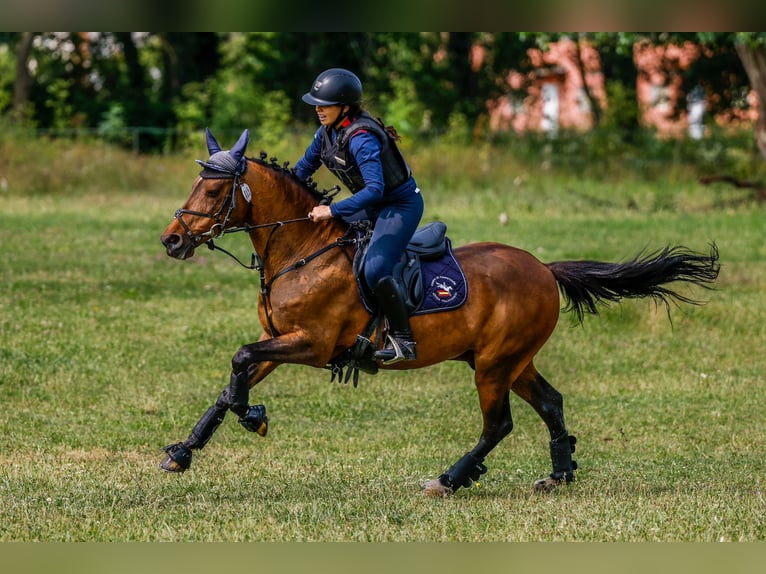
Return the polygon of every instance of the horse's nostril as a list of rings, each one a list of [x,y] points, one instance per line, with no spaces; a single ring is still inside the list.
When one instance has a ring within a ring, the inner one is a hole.
[[[171,249],[178,247],[182,242],[182,237],[178,234],[169,234],[161,237],[161,242],[166,248]]]

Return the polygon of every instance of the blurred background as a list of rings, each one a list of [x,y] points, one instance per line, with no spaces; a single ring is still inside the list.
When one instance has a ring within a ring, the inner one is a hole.
[[[143,152],[169,151],[187,143],[190,135],[207,126],[219,132],[249,127],[262,140],[280,140],[284,132],[314,121],[313,110],[299,99],[323,68],[344,66],[356,72],[363,81],[368,107],[408,136],[459,136],[485,140],[532,133],[560,137],[606,132],[609,147],[646,142],[646,137],[703,139],[740,129],[756,130],[754,139],[766,154],[763,104],[766,98],[766,33],[604,33],[433,32],[407,33],[343,32],[254,32],[250,33],[186,32],[0,32],[0,125],[4,130],[24,130],[55,137],[95,137]]]
[[[668,170],[686,170],[686,180],[716,181],[748,191],[748,197],[764,200],[763,174],[766,151],[766,33],[698,32],[681,33],[357,32],[1,32],[0,47],[0,191],[58,187],[51,171],[76,179],[83,158],[109,149],[150,156],[184,153],[203,144],[202,129],[210,127],[226,147],[246,128],[251,130],[251,152],[257,145],[293,160],[301,154],[317,125],[313,109],[299,100],[319,73],[329,67],[346,67],[361,76],[367,109],[397,128],[410,155],[442,145],[452,157],[447,165],[413,159],[421,177],[433,177],[468,157],[478,149],[505,153],[506,161],[495,161],[491,171],[508,162],[545,168],[551,167],[603,179],[609,177],[668,178]],[[27,162],[34,153],[46,157],[52,170],[39,170]],[[70,158],[60,157],[64,141]],[[483,173],[471,173],[472,182]]]

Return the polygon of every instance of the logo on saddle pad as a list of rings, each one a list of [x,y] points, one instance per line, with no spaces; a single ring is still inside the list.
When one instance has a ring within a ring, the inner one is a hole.
[[[456,292],[457,283],[453,278],[442,275],[438,275],[433,278],[430,283],[429,293],[437,301],[441,303],[448,303],[457,297],[457,290]]]

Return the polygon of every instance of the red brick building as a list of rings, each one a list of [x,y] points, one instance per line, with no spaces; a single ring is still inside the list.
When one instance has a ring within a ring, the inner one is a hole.
[[[523,96],[505,96],[487,103],[490,114],[489,126],[492,131],[513,130],[517,132],[538,131],[555,133],[559,130],[588,130],[593,124],[590,100],[584,86],[604,110],[609,104],[606,96],[605,81],[598,52],[585,42],[579,46],[572,40],[562,40],[550,46],[547,51],[535,49],[528,52],[535,71],[525,74],[511,72],[507,79],[508,85]],[[704,97],[696,91],[684,98],[681,92],[682,72],[701,56],[701,48],[691,42],[680,46],[639,43],[634,46],[633,55],[637,70],[636,91],[641,113],[641,119],[646,125],[655,127],[660,136],[674,137],[689,134],[693,137],[702,137],[706,110]],[[754,121],[757,117],[756,95],[752,91],[749,98],[750,108],[732,112],[712,119],[723,126]]]

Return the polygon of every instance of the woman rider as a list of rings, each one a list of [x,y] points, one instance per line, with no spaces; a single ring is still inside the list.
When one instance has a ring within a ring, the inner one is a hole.
[[[315,206],[307,216],[313,221],[320,222],[334,217],[350,221],[366,219],[374,224],[364,270],[364,279],[373,292],[389,323],[389,332],[384,347],[375,353],[375,358],[385,365],[416,358],[415,345],[405,304],[392,275],[394,266],[399,260],[420,222],[424,208],[423,199],[407,163],[396,146],[397,135],[393,128],[386,128],[362,108],[362,84],[356,75],[346,69],[332,68],[320,73],[302,100],[314,107],[321,125],[304,155],[295,165],[296,174],[305,180],[323,164],[351,190],[352,196],[333,204]]]

